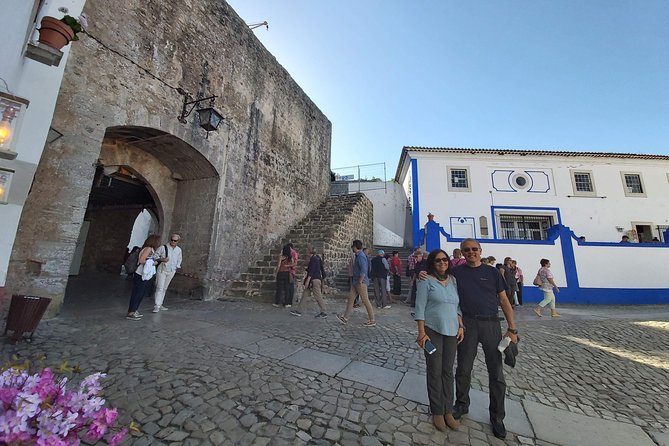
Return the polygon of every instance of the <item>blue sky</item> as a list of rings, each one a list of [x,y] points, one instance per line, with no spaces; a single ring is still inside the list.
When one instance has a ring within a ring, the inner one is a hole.
[[[475,0],[404,1],[396,0],[231,0],[227,1],[247,23],[269,21],[269,30],[257,28],[256,35],[332,122],[332,168],[386,162],[389,179],[393,177],[403,145],[649,153],[669,154],[669,1],[665,0]]]

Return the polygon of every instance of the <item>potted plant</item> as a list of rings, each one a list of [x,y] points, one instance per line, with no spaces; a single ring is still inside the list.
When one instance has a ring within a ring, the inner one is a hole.
[[[79,40],[78,33],[84,31],[88,24],[86,14],[81,14],[77,19],[67,14],[60,20],[50,16],[46,16],[42,18],[39,33],[39,42],[58,50],[73,41]]]

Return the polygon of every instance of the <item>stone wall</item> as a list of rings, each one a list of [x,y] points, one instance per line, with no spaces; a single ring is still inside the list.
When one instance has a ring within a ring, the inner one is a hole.
[[[171,222],[160,221],[163,236],[177,229],[184,238],[184,265],[189,257],[194,263],[188,269],[199,279],[225,279],[237,276],[249,266],[253,256],[238,257],[231,253],[264,251],[325,198],[329,182],[331,123],[227,4],[219,0],[124,0],[117,2],[89,0],[84,9],[90,20],[89,36],[73,42],[52,125],[65,136],[46,146],[21,219],[8,270],[7,289],[11,291],[53,297],[50,316],[58,311],[63,298],[69,269],[102,146],[121,149],[126,144],[148,152],[170,170],[169,178],[180,183],[173,203],[163,203],[157,214],[174,209]],[[214,107],[226,117],[219,130],[206,137],[193,114],[184,125],[176,119],[182,109],[184,90],[194,97],[219,96]],[[207,175],[200,175],[201,159],[212,167]],[[35,262],[42,266],[38,272],[33,271]],[[183,142],[179,146],[165,136]]]

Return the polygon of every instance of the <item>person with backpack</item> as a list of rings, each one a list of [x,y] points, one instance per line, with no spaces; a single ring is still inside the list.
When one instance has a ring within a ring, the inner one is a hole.
[[[124,269],[127,275],[127,280],[132,280],[133,275],[137,267],[138,263],[139,253],[141,249],[139,246],[134,246],[132,249],[124,259]]]
[[[181,268],[182,256],[182,251],[178,244],[180,241],[180,235],[175,233],[171,235],[169,244],[161,245],[156,252],[159,258],[163,259],[157,268],[156,279],[156,290],[154,296],[154,308],[152,312],[155,313],[168,310],[168,308],[163,306],[164,299],[166,291],[177,270]]]
[[[136,321],[140,320],[143,315],[139,313],[138,309],[145,294],[151,279],[155,273],[155,262],[160,259],[155,255],[155,251],[160,245],[160,236],[155,234],[149,236],[144,243],[142,248],[139,252],[133,276],[133,286],[128,310],[126,319]]]

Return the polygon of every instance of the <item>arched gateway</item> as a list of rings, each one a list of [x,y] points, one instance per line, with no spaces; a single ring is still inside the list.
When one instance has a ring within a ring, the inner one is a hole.
[[[82,177],[93,178],[83,214],[75,220],[75,213],[69,225],[78,225],[78,231],[65,232],[54,230],[54,222],[43,217],[51,212],[53,218],[67,213],[57,210],[68,205],[56,200],[49,205],[28,202],[22,219],[36,219],[30,226],[38,228],[31,234],[19,232],[10,264],[9,282],[13,289],[19,285],[22,291],[53,298],[50,313],[55,314],[62,305],[69,274],[86,275],[119,274],[127,244],[136,218],[145,209],[157,218],[156,232],[165,240],[172,231],[182,234],[183,250],[189,254],[183,258],[182,271],[190,275],[203,278],[207,276],[219,178],[217,170],[200,152],[178,137],[154,128],[131,126],[108,127],[101,145],[98,159]],[[45,190],[53,179],[37,172],[34,188]],[[59,248],[46,250],[54,245]]]

